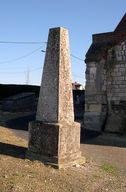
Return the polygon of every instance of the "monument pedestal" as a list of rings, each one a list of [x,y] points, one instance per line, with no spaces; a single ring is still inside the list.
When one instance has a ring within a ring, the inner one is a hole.
[[[66,123],[67,122],[57,123],[43,122],[39,121],[35,121],[30,123],[29,128],[29,147],[28,145],[29,153],[29,157],[34,160],[39,160],[46,164],[49,164],[58,168],[62,168],[79,163],[82,161],[80,149],[80,124],[76,122]]]

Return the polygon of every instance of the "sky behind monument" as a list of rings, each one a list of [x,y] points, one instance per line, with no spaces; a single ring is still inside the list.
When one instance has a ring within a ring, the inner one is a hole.
[[[0,38],[0,83],[26,84],[27,83],[36,85],[40,85],[41,81],[42,69],[44,62],[45,53],[41,50],[46,50],[46,45],[48,34],[49,28],[57,27],[61,26],[66,28],[69,30],[70,42],[71,59],[72,75],[72,80],[73,82],[77,81],[83,84],[85,83],[85,65],[83,60],[85,59],[85,55],[91,43],[92,39],[92,34],[113,31],[125,13],[126,11],[126,0],[62,0],[64,1],[56,0],[44,0],[23,0],[19,1],[15,0],[1,0],[0,9],[0,25],[1,23]],[[18,44],[18,42],[39,42],[35,44]],[[17,44],[11,43],[9,42],[17,42]]]

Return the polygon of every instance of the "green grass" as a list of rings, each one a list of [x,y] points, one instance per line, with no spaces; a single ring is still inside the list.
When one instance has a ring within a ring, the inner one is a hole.
[[[103,162],[101,165],[101,169],[109,174],[112,174],[110,175],[118,177],[119,175],[119,173],[116,167],[107,162]]]

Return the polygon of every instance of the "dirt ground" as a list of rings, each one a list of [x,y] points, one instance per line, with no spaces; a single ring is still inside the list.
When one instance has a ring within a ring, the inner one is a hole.
[[[97,146],[94,150],[92,149],[93,145],[89,144],[82,144],[81,146],[82,154],[86,155],[87,160],[84,165],[78,165],[70,168],[58,170],[53,168],[49,166],[45,166],[43,163],[36,161],[31,161],[25,158],[25,154],[27,150],[27,140],[15,135],[13,132],[6,128],[0,127],[0,192],[52,192],[103,192],[107,191],[112,192],[126,192],[126,185],[125,176],[120,170],[113,162],[107,161],[109,159],[103,159],[103,161],[101,157],[99,161],[96,157],[102,151],[102,147],[98,149]],[[124,153],[120,151],[120,156]],[[125,147],[123,148],[126,155]],[[115,152],[118,152],[118,147]],[[88,151],[88,153],[85,152]]]

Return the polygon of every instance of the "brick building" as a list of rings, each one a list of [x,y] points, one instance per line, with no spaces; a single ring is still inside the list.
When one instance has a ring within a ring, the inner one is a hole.
[[[110,32],[98,34],[94,34],[92,37],[93,41],[86,55],[86,60],[85,58],[86,66],[86,76],[85,99],[85,111],[84,120],[85,128],[99,131],[103,130],[107,131],[112,132],[126,133],[126,13],[122,19],[113,32]]]

